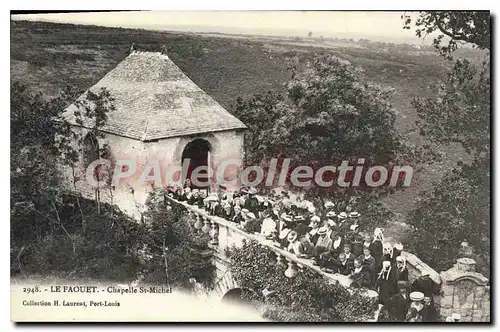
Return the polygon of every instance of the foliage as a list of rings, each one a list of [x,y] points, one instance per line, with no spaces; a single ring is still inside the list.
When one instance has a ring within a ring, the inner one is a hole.
[[[21,147],[28,145],[41,145],[47,149],[53,149],[53,139],[55,132],[53,117],[57,116],[59,109],[62,109],[63,101],[59,98],[46,100],[42,94],[29,92],[26,87],[15,81],[11,83],[10,91],[11,117],[11,145],[14,151]]]
[[[147,243],[151,254],[156,257],[162,259],[160,266],[165,267],[165,259],[167,263],[167,268],[150,277],[150,281],[160,278],[166,279],[168,274],[168,279],[171,285],[180,286],[188,286],[188,280],[192,278],[207,287],[211,287],[214,279],[215,268],[212,262],[213,250],[208,245],[210,239],[208,235],[203,233],[197,232],[190,228],[190,220],[184,208],[179,206],[170,206],[163,199],[161,192],[152,192],[147,205],[148,208],[144,219],[147,225],[150,236]],[[158,265],[157,262],[153,265]]]
[[[140,245],[140,239],[144,237],[145,229],[133,220],[108,206],[104,207],[102,215],[95,212],[95,203],[85,200],[80,202],[87,221],[87,226],[84,232],[79,225],[79,213],[75,206],[66,199],[56,206],[51,214],[42,215],[23,215],[21,211],[12,216],[11,247],[11,275],[19,274],[30,276],[34,275],[78,278],[98,278],[104,280],[134,280],[142,265],[133,251]],[[34,237],[17,225],[25,219],[35,224],[40,236]],[[59,224],[63,227],[50,226]]]
[[[92,278],[103,280],[132,281],[143,274],[145,281],[161,284],[168,282],[165,272],[165,258],[169,265],[168,279],[171,286],[185,286],[189,278],[193,277],[208,285],[212,279],[211,253],[207,245],[208,240],[191,232],[185,219],[181,219],[182,211],[175,209],[170,210],[162,204],[150,202],[150,211],[147,217],[147,223],[140,223],[124,214],[115,207],[103,203],[101,211],[97,210],[95,202],[81,198],[75,202],[74,197],[65,194],[59,169],[56,165],[60,163],[60,150],[53,148],[55,135],[73,132],[68,122],[60,122],[54,127],[53,119],[63,107],[62,99],[46,100],[39,94],[30,94],[22,85],[12,84],[11,95],[13,127],[11,134],[11,253],[11,275],[38,276],[51,276],[81,279]],[[90,104],[83,104],[80,108],[82,120],[97,119],[96,130],[106,121],[106,112],[112,109],[108,92],[102,90],[87,96]],[[78,146],[72,145],[68,137],[62,137],[67,140],[62,143],[63,152],[67,152],[66,164],[74,167],[81,151]],[[80,227],[84,218],[86,227]],[[167,252],[162,251],[164,247],[168,248]]]
[[[416,123],[422,134],[435,144],[459,143],[469,155],[471,161],[465,164],[461,162],[449,173],[436,183],[433,190],[423,194],[415,209],[409,213],[408,223],[414,227],[413,250],[436,269],[443,270],[450,268],[459,254],[460,244],[465,239],[475,248],[475,257],[479,271],[489,276],[490,252],[490,129],[490,88],[489,57],[478,68],[466,60],[457,60],[446,79],[441,85],[437,96],[424,99],[416,99],[411,102],[421,121]],[[437,29],[452,39],[447,46],[438,48],[439,52],[449,58],[459,42],[468,42],[480,49],[489,49],[490,29],[488,12],[464,12],[440,12],[422,13],[416,24],[419,37],[425,31],[430,33]],[[435,47],[439,46],[442,37],[435,40]],[[408,20],[407,27],[412,22]]]
[[[254,241],[244,243],[243,248],[233,248],[228,251],[231,262],[230,269],[235,281],[243,288],[253,290],[253,301],[262,301],[261,292],[265,289],[277,292],[266,300],[267,309],[263,316],[274,321],[294,322],[361,321],[374,313],[375,301],[366,298],[356,291],[352,294],[342,286],[329,284],[323,277],[307,269],[299,273],[297,277],[290,279],[284,276],[285,267],[276,264],[275,254]]]
[[[404,22],[404,29],[411,29],[412,23],[416,28],[415,33],[420,38],[424,38],[428,35],[436,32],[440,33],[433,40],[433,44],[436,50],[442,55],[449,59],[452,59],[452,53],[461,45],[468,43],[479,49],[490,49],[491,32],[490,21],[490,11],[434,11],[432,12],[421,12],[416,20],[413,22],[410,15],[401,15]],[[448,39],[448,43],[443,45],[444,39]]]
[[[465,149],[473,158],[489,153],[490,145],[490,84],[489,65],[485,61],[479,69],[466,60],[458,60],[451,71],[447,75],[447,79],[441,85],[436,97],[413,99],[412,104],[420,119],[416,124],[420,129],[420,133],[433,142],[439,144],[460,143]]]
[[[475,163],[471,165],[465,165],[444,176],[440,181],[436,183],[432,191],[422,193],[416,208],[408,215],[408,222],[414,229],[409,246],[411,252],[416,252],[421,259],[438,271],[443,271],[452,267],[459,255],[460,243],[465,239],[473,247],[478,271],[489,277],[490,271],[490,173],[484,170],[490,166]]]
[[[258,95],[246,100],[239,98],[232,112],[249,127],[245,134],[245,152],[246,164],[267,166],[271,158],[278,158],[278,175],[284,158],[291,158],[290,170],[299,165],[309,165],[315,170],[327,165],[338,166],[345,160],[356,166],[359,158],[364,159],[363,170],[359,186],[345,188],[337,186],[335,182],[338,172],[332,178],[324,177],[325,181],[334,180],[333,186],[319,187],[313,180],[311,186],[301,188],[311,197],[319,196],[341,198],[347,200],[351,197],[357,198],[366,205],[373,219],[370,224],[383,225],[390,216],[390,212],[378,203],[380,196],[393,193],[395,188],[387,185],[380,187],[375,190],[364,183],[364,174],[370,165],[385,165],[389,170],[388,180],[392,177],[390,171],[393,166],[411,163],[420,153],[419,149],[413,149],[402,139],[395,127],[395,113],[390,101],[393,90],[367,81],[362,70],[339,58],[330,54],[318,54],[311,60],[302,61],[297,57],[290,59],[291,78],[286,87],[287,91],[286,95],[270,92]],[[352,181],[355,172],[349,171],[346,175],[347,182]],[[397,186],[401,187],[402,181]]]
[[[328,54],[321,54],[302,65],[297,57],[291,60],[292,79],[287,83],[287,96],[270,93],[256,96],[249,100],[238,99],[234,114],[250,127],[246,137],[253,144],[248,144],[247,153],[247,164],[259,164],[264,160],[281,155],[291,159],[296,164],[319,166],[340,164],[341,160],[355,160],[365,158],[369,162],[386,164],[401,149],[401,142],[394,126],[395,118],[394,110],[389,102],[392,90],[366,82],[363,77],[362,70],[353,66],[348,62]]]

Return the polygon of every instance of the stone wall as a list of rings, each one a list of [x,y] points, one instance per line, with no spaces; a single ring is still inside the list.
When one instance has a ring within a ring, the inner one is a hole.
[[[400,255],[405,258],[409,274],[409,281],[412,282],[422,276],[424,272],[429,274],[430,277],[436,284],[441,285],[441,279],[438,273],[433,269],[421,260],[415,255],[411,253],[403,251]]]
[[[135,218],[140,219],[147,198],[152,188],[152,182],[141,184],[139,180],[146,165],[151,162],[159,161],[162,185],[165,184],[165,176],[168,168],[174,166],[182,166],[182,153],[187,144],[196,139],[203,139],[209,141],[211,148],[211,167],[216,168],[222,161],[231,160],[243,160],[243,131],[227,131],[188,136],[169,138],[151,142],[144,142],[125,137],[107,134],[99,142],[100,147],[108,145],[111,153],[110,160],[131,160],[135,162],[136,168],[136,173],[112,187],[102,188],[99,192],[101,201],[114,204],[127,214]],[[80,159],[76,168],[77,189],[85,198],[96,199],[96,190],[86,180],[86,171],[84,163],[84,157],[80,154]],[[71,169],[67,167],[60,167],[67,181],[66,189],[73,191],[73,178]],[[73,130],[84,137],[88,134],[88,129],[74,126]],[[81,146],[74,145],[74,149],[81,150]]]
[[[459,258],[454,266],[450,269],[440,274],[442,280],[441,295],[441,317],[444,319],[454,314],[460,315],[460,321],[467,322],[490,322],[490,289],[487,278],[475,271],[475,261],[470,258]]]

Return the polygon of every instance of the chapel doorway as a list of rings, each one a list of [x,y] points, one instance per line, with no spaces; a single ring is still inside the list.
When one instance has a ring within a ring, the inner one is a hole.
[[[182,153],[182,163],[184,164],[185,160],[189,158],[189,166],[184,178],[191,188],[202,189],[209,189],[210,185],[210,181],[211,171],[209,166],[211,165],[211,145],[207,140],[201,139],[195,139],[187,144]],[[193,171],[199,167],[204,167],[198,173],[197,179],[198,179],[199,184],[193,183],[192,178]]]

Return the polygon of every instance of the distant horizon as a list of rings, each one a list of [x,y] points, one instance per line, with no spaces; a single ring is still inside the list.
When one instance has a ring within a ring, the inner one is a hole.
[[[395,43],[404,43],[422,45],[430,45],[433,39],[431,35],[425,40],[416,37],[414,31],[402,30],[403,23],[400,17],[404,12],[317,12],[313,11],[253,12],[166,12],[151,11],[147,12],[108,12],[86,13],[36,14],[25,14],[11,15],[12,20],[18,20],[37,21],[51,23],[66,23],[80,25],[92,25],[109,27],[152,30],[156,31],[173,31],[199,33],[218,33],[232,35],[248,35],[278,37],[307,37],[310,31],[314,37],[353,39],[365,39]]]

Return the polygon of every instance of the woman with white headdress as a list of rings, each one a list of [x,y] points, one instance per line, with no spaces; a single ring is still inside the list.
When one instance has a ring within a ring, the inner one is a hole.
[[[376,281],[376,288],[379,294],[379,302],[384,305],[388,304],[392,296],[398,293],[398,289],[396,280],[395,276],[395,272],[389,261],[383,261],[382,268],[378,274]]]
[[[372,255],[375,259],[375,271],[380,271],[382,267],[383,251],[383,245],[384,241],[383,230],[382,228],[376,228],[374,231],[373,239],[370,248]]]
[[[396,259],[396,281],[408,281],[408,270],[406,264],[406,260],[404,257],[400,256],[399,255]]]

